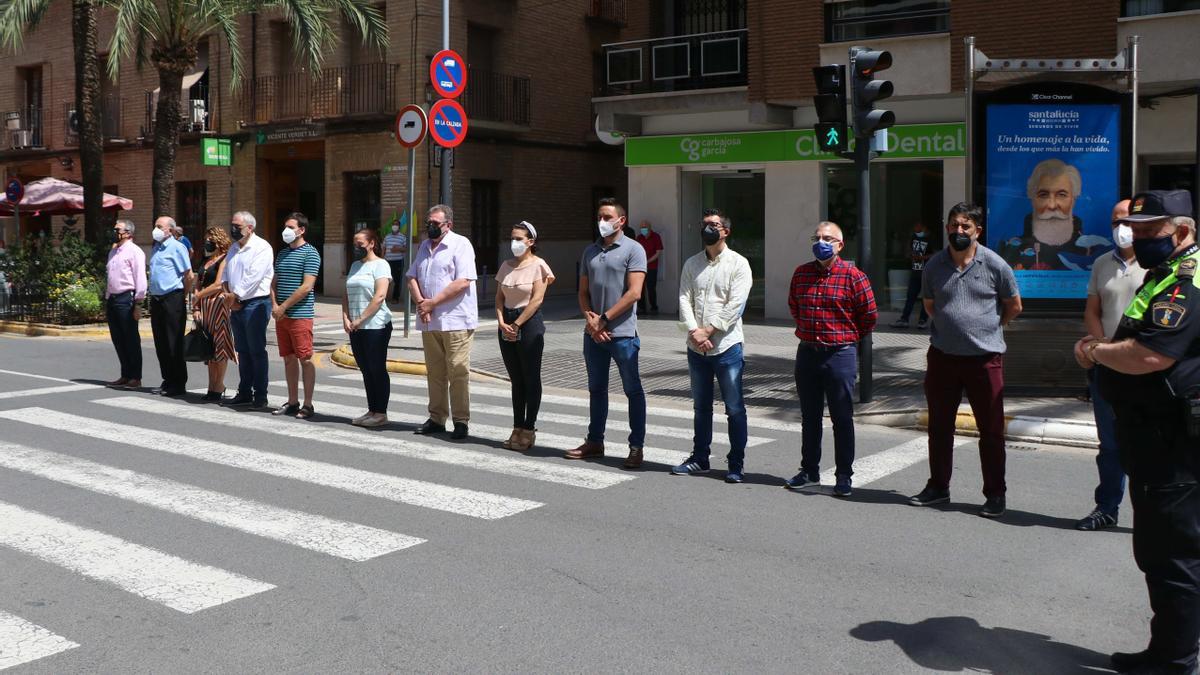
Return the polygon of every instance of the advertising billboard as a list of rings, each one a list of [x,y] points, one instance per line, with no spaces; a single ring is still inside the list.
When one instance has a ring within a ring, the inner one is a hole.
[[[1128,96],[1098,87],[1071,83],[1037,83],[1018,86],[982,94],[977,98],[977,197],[986,210],[985,244],[1004,258],[1014,270],[1022,296],[1028,299],[1085,300],[1091,267],[1098,257],[1112,251],[1111,207],[1128,193],[1129,167]]]

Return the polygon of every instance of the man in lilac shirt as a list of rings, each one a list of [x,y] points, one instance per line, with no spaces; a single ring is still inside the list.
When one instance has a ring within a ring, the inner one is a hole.
[[[137,388],[141,386],[142,370],[142,357],[138,327],[140,316],[140,305],[147,291],[146,261],[144,252],[132,240],[135,228],[133,221],[121,219],[116,221],[110,234],[110,240],[114,245],[108,255],[106,267],[106,315],[112,341],[120,363],[120,378],[107,384],[114,387]]]
[[[452,231],[453,211],[449,206],[437,205],[429,210],[426,221],[426,240],[422,242],[407,274],[410,292],[418,311],[418,328],[421,332],[427,373],[429,419],[415,431],[425,435],[446,432],[445,421],[452,416],[455,428],[450,438],[463,439],[468,435],[470,354],[474,331],[478,324],[475,255],[470,240]]]

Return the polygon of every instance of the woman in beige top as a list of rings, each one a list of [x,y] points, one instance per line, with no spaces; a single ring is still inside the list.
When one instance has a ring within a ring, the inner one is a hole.
[[[514,430],[502,447],[520,451],[528,450],[535,441],[536,421],[542,394],[541,371],[545,329],[541,309],[546,288],[556,279],[547,263],[536,255],[536,230],[532,224],[523,221],[513,227],[511,233],[511,247],[514,257],[504,262],[496,274],[497,287],[496,306],[500,352],[511,381],[514,416]]]

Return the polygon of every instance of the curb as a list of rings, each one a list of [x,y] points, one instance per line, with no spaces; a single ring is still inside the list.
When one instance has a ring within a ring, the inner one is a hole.
[[[425,362],[419,362],[395,359],[387,359],[387,372],[417,375],[427,375]],[[357,363],[348,344],[342,344],[331,353],[330,360],[337,365],[349,369],[358,369]]]
[[[108,328],[102,324],[88,324],[78,327],[73,327],[51,324],[5,320],[0,320],[0,333],[6,333],[37,337],[41,336],[52,337],[106,337],[110,335]],[[151,337],[146,334],[140,334],[142,338]]]
[[[1016,415],[1005,417],[1004,436],[1005,440],[1095,449],[1098,443],[1096,425],[1091,421],[1084,421]],[[856,414],[857,418],[869,423],[883,426],[928,429],[928,409],[910,409],[908,410]],[[978,436],[979,432],[973,414],[968,411],[958,411],[955,423],[956,432],[966,435]]]

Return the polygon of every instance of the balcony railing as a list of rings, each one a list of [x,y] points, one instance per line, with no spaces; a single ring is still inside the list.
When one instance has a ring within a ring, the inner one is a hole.
[[[180,129],[181,133],[199,133],[209,131],[213,129],[208,99],[192,99],[186,98],[186,91],[184,97],[180,99],[180,112],[182,123]],[[157,111],[157,96],[155,92],[147,91],[144,95],[144,118],[140,133],[143,138],[151,138],[154,134]]]
[[[0,146],[0,150],[35,148],[45,147],[46,139],[44,133],[44,111],[41,107],[27,106],[4,113],[5,131],[4,143]]]
[[[127,101],[114,95],[100,97],[97,107],[100,119],[103,141],[110,141],[126,138],[123,123],[122,111],[127,105]],[[61,106],[62,112],[61,120],[63,132],[63,143],[67,146],[78,146],[79,142],[80,121],[74,101],[64,101]]]
[[[315,75],[305,72],[255,78],[248,85],[243,100],[243,118],[246,124],[266,124],[270,122],[326,119],[393,114],[398,107],[396,100],[396,82],[400,65],[384,63],[372,63],[355,66],[328,68]]]
[[[589,0],[589,4],[586,18],[598,21],[611,23],[623,26],[626,24],[626,0]]]
[[[609,44],[603,46],[606,78],[601,87],[601,96],[608,96],[708,89],[719,87],[739,86],[747,84],[747,29],[725,31]]]
[[[530,126],[530,78],[499,73],[473,68],[468,73],[468,85],[461,98],[469,119],[506,123],[522,126]]]

